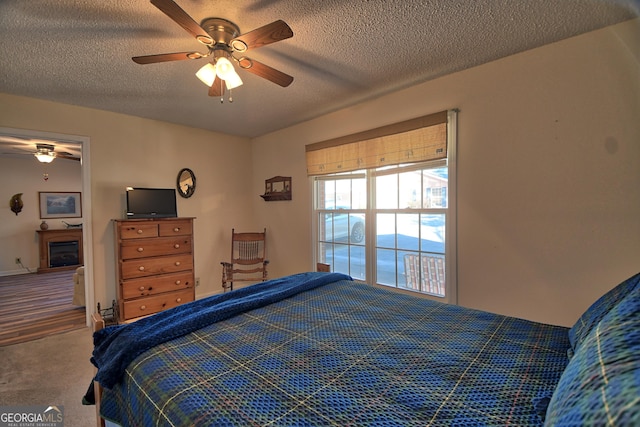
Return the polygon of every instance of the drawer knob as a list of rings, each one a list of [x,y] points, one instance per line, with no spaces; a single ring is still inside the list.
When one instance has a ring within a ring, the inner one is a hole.
[[[143,252],[144,248],[142,247],[138,247],[140,248],[137,248],[138,253],[139,252]]]
[[[140,291],[144,291],[145,289],[145,287],[144,286],[140,286],[139,289]]]
[[[179,249],[180,247],[180,245],[179,244],[175,244],[174,247],[175,249]]]
[[[177,298],[176,301],[176,302],[180,303],[182,299],[181,298]]]
[[[139,269],[139,271],[144,271],[145,269],[145,267],[144,266],[140,266]]]
[[[176,227],[172,230],[175,232],[179,232],[180,230],[180,228],[178,227]]]
[[[142,229],[138,229],[137,232],[138,234],[142,234],[143,232],[143,230]]]
[[[180,264],[180,261],[176,261],[175,264],[175,266],[180,266],[181,262]]]
[[[176,280],[175,283],[176,285],[180,285],[181,284],[181,280]]]
[[[145,304],[144,306],[143,304],[141,307],[140,305],[140,310],[145,310],[146,308]]]

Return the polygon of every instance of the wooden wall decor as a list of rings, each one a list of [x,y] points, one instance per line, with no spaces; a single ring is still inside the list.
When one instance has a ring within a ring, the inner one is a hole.
[[[265,194],[260,196],[266,201],[292,200],[292,185],[291,177],[275,176],[275,177],[265,180]]]

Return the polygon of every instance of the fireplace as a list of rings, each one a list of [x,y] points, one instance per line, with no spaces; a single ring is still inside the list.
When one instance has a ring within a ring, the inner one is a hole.
[[[41,273],[63,270],[74,269],[83,264],[83,253],[82,228],[72,229],[37,230],[39,238],[39,243],[40,265],[37,271]]]
[[[49,267],[52,268],[66,266],[77,266],[79,263],[79,242],[77,241],[49,242]]]

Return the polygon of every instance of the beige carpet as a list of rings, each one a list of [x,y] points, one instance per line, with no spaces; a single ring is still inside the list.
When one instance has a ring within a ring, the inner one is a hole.
[[[81,400],[93,376],[93,367],[89,360],[92,350],[92,335],[89,328],[55,335],[29,342],[0,347],[0,406],[17,405],[31,405],[64,406],[64,427],[90,427],[96,425],[95,406],[83,406]]]

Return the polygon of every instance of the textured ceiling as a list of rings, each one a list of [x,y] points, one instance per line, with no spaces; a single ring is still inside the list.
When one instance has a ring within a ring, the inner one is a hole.
[[[207,59],[139,65],[130,60],[132,56],[188,51],[207,52],[193,37],[147,0],[1,0],[0,8],[0,92],[111,111],[248,137],[259,136],[395,90],[638,16],[638,2],[633,0],[289,0],[182,0],[175,1],[197,22],[208,17],[221,17],[235,22],[244,33],[279,19],[286,21],[294,32],[293,38],[248,51],[247,56],[293,76],[295,80],[289,87],[283,88],[244,71],[238,71],[246,84],[233,91],[233,103],[208,96],[206,87],[194,75]]]

